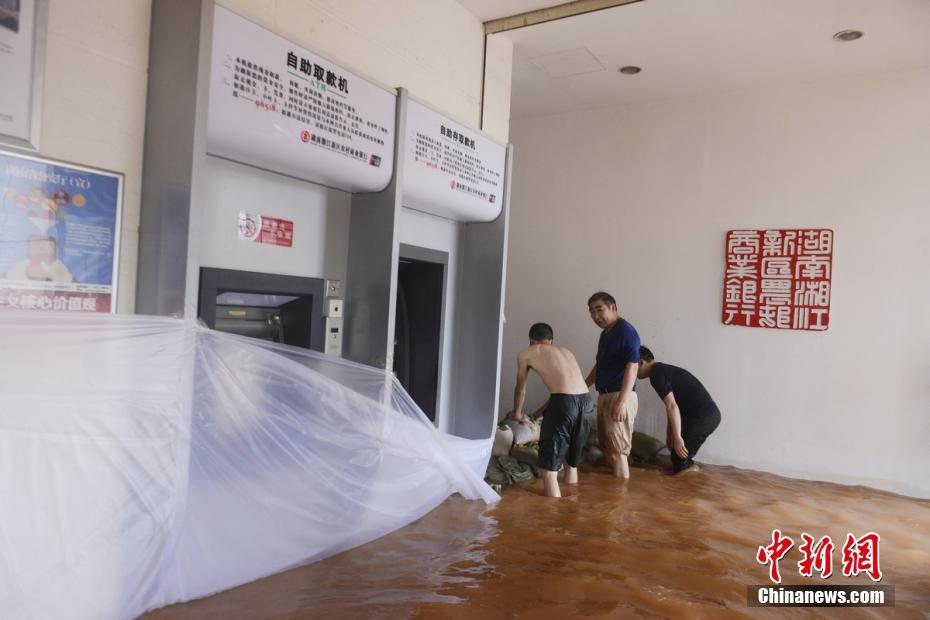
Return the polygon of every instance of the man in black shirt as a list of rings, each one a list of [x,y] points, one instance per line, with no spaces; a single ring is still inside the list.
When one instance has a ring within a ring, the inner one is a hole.
[[[649,378],[653,387],[665,405],[668,417],[667,436],[667,445],[669,449],[674,473],[678,473],[694,466],[693,458],[709,435],[716,429],[720,422],[721,416],[719,409],[700,381],[689,372],[681,368],[655,361],[652,353],[646,346],[641,346],[639,367],[637,375],[639,379]]]

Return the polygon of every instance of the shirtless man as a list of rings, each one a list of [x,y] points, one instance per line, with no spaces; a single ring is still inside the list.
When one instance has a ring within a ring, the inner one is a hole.
[[[593,403],[584,378],[574,355],[567,349],[553,344],[553,329],[545,323],[535,323],[529,331],[530,346],[518,354],[518,368],[512,415],[520,422],[524,421],[523,409],[525,402],[528,371],[534,369],[552,394],[544,411],[539,447],[539,467],[545,471],[543,475],[545,495],[549,497],[561,497],[557,476],[563,458],[566,464],[565,484],[578,484],[577,469],[593,418]]]

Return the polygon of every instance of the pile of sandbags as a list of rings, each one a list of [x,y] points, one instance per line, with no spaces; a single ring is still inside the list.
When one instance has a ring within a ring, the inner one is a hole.
[[[506,419],[500,423],[496,430],[491,457],[485,479],[490,483],[498,485],[510,485],[539,477],[538,458],[539,437],[541,428],[541,419],[526,418],[522,423],[512,419]],[[662,442],[645,433],[634,432],[629,460],[631,465],[643,465],[655,462],[659,454],[665,447]],[[582,463],[593,464],[602,463],[604,455],[598,444],[597,423],[593,422],[582,455]]]
[[[655,463],[662,450],[666,449],[664,443],[648,434],[634,431],[629,459],[631,465],[638,466]],[[602,462],[604,455],[598,444],[597,424],[593,423],[583,452],[582,463],[595,463]]]
[[[485,479],[492,484],[507,485],[534,479],[540,475],[537,465],[538,457],[538,445],[541,423],[527,417],[522,423],[512,419],[506,419],[497,427],[493,444],[492,453]]]

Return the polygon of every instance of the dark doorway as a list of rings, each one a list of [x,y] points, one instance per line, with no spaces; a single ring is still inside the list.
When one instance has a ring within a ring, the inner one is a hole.
[[[323,351],[324,329],[323,311],[324,281],[320,279],[210,268],[201,268],[198,315],[210,328],[218,330],[316,350]]]
[[[447,257],[446,253],[402,245],[398,271],[395,330],[394,371],[399,381],[430,420],[435,422],[439,387],[440,359],[440,347],[442,335],[444,284]]]

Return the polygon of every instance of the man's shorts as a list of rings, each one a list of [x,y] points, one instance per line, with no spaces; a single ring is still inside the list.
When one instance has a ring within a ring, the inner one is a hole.
[[[620,392],[601,393],[598,397],[597,406],[597,418],[598,440],[599,446],[606,455],[630,455],[634,423],[638,408],[638,396],[633,390],[628,401],[630,408],[630,413],[626,422],[618,422],[614,420],[611,414],[614,403],[620,397]]]
[[[577,467],[593,421],[593,402],[589,393],[575,395],[561,394],[552,394],[544,414],[539,443],[539,467],[549,471],[558,471],[563,459],[571,467]]]

